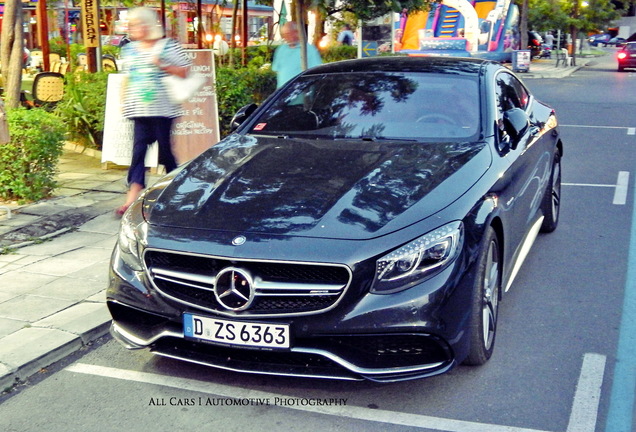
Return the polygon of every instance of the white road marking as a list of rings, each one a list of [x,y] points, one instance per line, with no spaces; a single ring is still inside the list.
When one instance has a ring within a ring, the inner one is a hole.
[[[628,190],[629,178],[629,172],[625,171],[619,171],[618,175],[613,204],[622,205],[626,204]]]
[[[630,175],[628,171],[619,171],[617,178],[617,183],[613,185],[605,184],[574,183],[562,183],[562,186],[592,187],[605,188],[613,188],[615,189],[613,201],[613,204],[618,205],[625,205],[627,200],[629,181],[629,177]]]
[[[634,128],[627,127],[623,126],[607,126],[585,125],[569,125],[561,124],[558,126],[563,127],[584,128],[605,129],[626,129],[628,135],[633,135],[633,133],[630,133],[630,130],[634,130]]]
[[[550,432],[542,430],[457,420],[421,415],[366,408],[349,405],[304,405],[300,404],[290,405],[281,404],[280,407],[296,410],[348,418],[448,432]],[[290,396],[188,379],[79,363],[66,367],[66,371],[169,387],[234,399],[263,400],[290,399]],[[567,432],[593,432],[595,428],[589,426],[596,422],[601,384],[606,357],[598,354],[585,354],[584,360],[573,404]]]
[[[583,362],[575,394],[569,421],[568,425],[567,432],[594,432],[596,429],[597,418],[606,360],[606,356],[600,354],[588,353],[584,355]]]
[[[628,128],[627,131],[627,135],[636,135],[636,128],[631,127],[633,128]]]
[[[616,188],[616,185],[598,184],[578,183],[562,183],[563,186],[573,186],[592,187],[601,187],[612,188]]]

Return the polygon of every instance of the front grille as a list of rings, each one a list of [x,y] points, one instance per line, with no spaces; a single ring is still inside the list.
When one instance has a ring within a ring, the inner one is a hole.
[[[345,265],[324,265],[309,263],[297,263],[231,260],[217,257],[187,254],[150,249],[144,253],[144,261],[150,277],[155,287],[161,292],[176,301],[202,309],[225,315],[258,316],[304,315],[321,312],[332,308],[340,301],[351,281],[351,273]],[[214,292],[217,274],[227,267],[239,268],[252,276],[254,297],[248,309],[238,312],[229,310],[219,303]]]

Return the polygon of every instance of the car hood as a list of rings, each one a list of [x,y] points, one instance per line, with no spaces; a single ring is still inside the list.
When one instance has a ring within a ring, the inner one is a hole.
[[[383,235],[412,224],[438,212],[457,199],[477,181],[491,164],[491,154],[485,143],[466,143],[456,142],[422,143],[398,141],[362,141],[306,140],[232,135],[200,155],[166,181],[160,182],[147,192],[145,199],[146,217],[150,224],[158,226],[253,233],[347,239],[366,239]]]

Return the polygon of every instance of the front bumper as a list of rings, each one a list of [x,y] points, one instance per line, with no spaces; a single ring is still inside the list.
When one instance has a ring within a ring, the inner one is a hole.
[[[427,377],[445,373],[462,360],[468,349],[466,325],[472,288],[471,272],[462,267],[460,259],[432,278],[401,292],[386,295],[372,294],[353,286],[338,307],[317,314],[271,317],[265,320],[290,324],[293,343],[289,349],[239,347],[184,337],[183,313],[215,317],[210,312],[165,296],[154,287],[147,273],[133,271],[120,261],[115,250],[106,302],[113,318],[111,334],[128,349],[147,349],[158,355],[232,371],[273,375],[387,382]],[[231,319],[255,321],[255,316],[248,317],[238,315]]]
[[[177,329],[176,323],[166,322],[164,326],[155,326],[156,333],[150,333],[148,339],[144,339],[137,333],[133,333],[124,323],[113,320],[110,333],[120,342],[129,349],[149,348],[153,354],[232,371],[271,375],[352,380],[370,380],[380,382],[389,382],[431,376],[443,373],[452,368],[455,364],[444,342],[423,334],[378,334],[339,336],[324,336],[298,340],[290,350],[275,350],[239,348],[186,339]],[[109,309],[116,310],[115,315],[122,313],[124,306],[109,302]],[[143,316],[145,312],[135,311],[137,317]],[[431,361],[435,356],[440,360]]]

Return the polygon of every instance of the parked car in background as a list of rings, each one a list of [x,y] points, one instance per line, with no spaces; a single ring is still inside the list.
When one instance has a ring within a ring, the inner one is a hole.
[[[544,56],[544,52],[543,39],[539,33],[535,31],[528,31],[528,48],[531,52],[532,58],[539,58]]]
[[[623,71],[627,68],[636,68],[636,42],[626,42],[622,48],[618,52],[617,50],[616,56],[618,64],[618,71]]]
[[[610,40],[611,39],[611,35],[607,34],[597,34],[589,37],[588,41],[590,45],[594,46],[598,46],[600,44],[607,44]]]
[[[486,60],[445,57],[375,57],[324,64],[307,70],[276,91],[261,107],[247,106],[233,118],[234,133],[156,183],[125,213],[111,263],[107,302],[113,320],[110,332],[126,347],[227,370],[261,374],[388,382],[442,374],[460,363],[480,365],[489,360],[494,350],[500,307],[538,233],[556,230],[559,219],[563,146],[554,109],[536,99],[526,86],[506,66]]]
[[[608,46],[615,46],[620,47],[624,45],[626,41],[626,39],[621,37],[612,37],[607,43]]]

